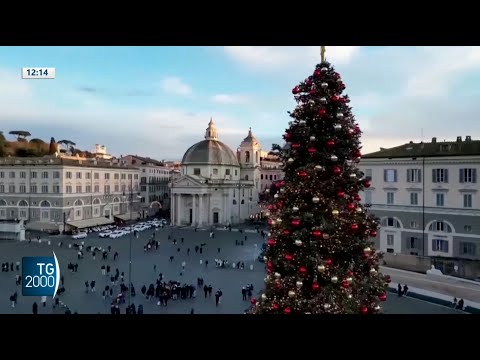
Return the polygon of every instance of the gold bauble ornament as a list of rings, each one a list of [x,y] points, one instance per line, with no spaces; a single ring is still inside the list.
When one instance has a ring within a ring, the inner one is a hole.
[[[265,191],[266,193],[270,193],[270,189],[267,188]]]
[[[281,218],[277,218],[276,221],[279,225],[282,221],[282,219]]]
[[[317,269],[318,269],[319,272],[323,273],[325,270],[326,269],[324,265],[318,265]]]
[[[296,206],[295,206],[291,209],[295,212],[299,211],[299,208]]]
[[[335,209],[336,210],[332,210],[332,215],[337,216],[339,215],[339,211]]]
[[[338,281],[338,277],[334,276],[331,278],[331,280],[333,283],[337,283]]]
[[[350,178],[355,178],[358,176],[354,173],[352,173],[348,176],[350,176]]]
[[[266,217],[270,216],[271,213],[268,211],[266,213],[265,211],[265,216],[268,216]]]
[[[294,159],[292,158],[290,158],[286,161],[289,163],[293,163],[294,161]]]
[[[328,83],[324,82],[322,84],[321,82],[321,87],[324,89],[328,88]]]
[[[316,204],[319,203],[320,200],[318,196],[317,198],[316,196],[312,198],[312,202]]]
[[[274,196],[274,197],[276,200],[279,196],[277,192]]]
[[[342,119],[344,116],[344,114],[340,112],[336,114],[336,116],[338,119]]]
[[[280,191],[280,193],[284,193],[285,192],[285,188],[281,188]]]
[[[370,273],[374,274],[375,273],[378,271],[374,268],[371,268],[370,271]]]
[[[297,281],[296,284],[297,288],[301,288],[303,286],[303,282],[301,281]]]
[[[289,291],[288,292],[288,296],[292,298],[295,297],[296,293],[292,290],[291,290]]]
[[[353,298],[352,297],[352,294],[348,294],[347,297],[349,299]]]
[[[320,171],[324,169],[323,166],[319,165],[315,165],[315,170]]]
[[[364,247],[364,252],[366,253],[370,253],[371,252],[371,248],[370,247],[366,247],[365,249]]]
[[[381,308],[378,304],[377,306],[375,306],[374,310],[379,311],[381,310]]]
[[[296,246],[300,246],[304,243],[300,240],[295,240],[295,244]]]
[[[267,256],[264,256],[263,258],[265,262],[268,261],[268,260]]]
[[[261,296],[262,300],[266,300],[267,298],[267,296],[264,292]]]
[[[334,162],[338,161],[338,157],[335,155],[331,155],[330,159],[333,163]]]
[[[300,126],[305,126],[306,125],[306,121],[304,120],[300,120],[299,123]]]
[[[279,279],[280,277],[281,279],[281,274],[277,272],[274,273],[275,278]]]
[[[348,277],[346,278],[347,282],[351,284],[353,282],[353,278],[352,277]]]
[[[357,207],[356,210],[357,213],[360,213],[364,210],[360,207]]]
[[[322,104],[326,104],[327,103],[327,99],[323,97],[320,99],[320,101]]]
[[[335,130],[338,131],[342,129],[342,126],[339,124],[335,124],[334,127]]]
[[[316,139],[316,137],[314,136],[310,136],[310,141],[315,141]]]
[[[328,309],[332,306],[330,304],[326,303],[325,305],[324,303],[324,308],[327,309]]]

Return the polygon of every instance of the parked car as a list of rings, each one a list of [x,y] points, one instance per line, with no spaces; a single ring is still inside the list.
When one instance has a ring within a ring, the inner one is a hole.
[[[111,236],[109,235],[113,232],[110,230],[106,230],[104,231],[100,233],[99,232],[99,237],[102,238],[107,238]]]
[[[113,232],[108,236],[113,239],[115,238],[118,238],[124,235],[126,233],[122,232],[124,231],[118,230]]]
[[[82,231],[72,236],[73,239],[82,239],[86,238],[88,234],[87,233],[87,232]]]

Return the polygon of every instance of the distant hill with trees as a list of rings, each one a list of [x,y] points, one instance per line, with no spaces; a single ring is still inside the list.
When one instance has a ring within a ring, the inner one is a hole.
[[[41,157],[49,155],[53,155],[57,152],[62,153],[68,153],[72,155],[77,155],[84,157],[94,157],[94,154],[76,148],[76,144],[72,141],[66,139],[57,141],[52,137],[49,142],[43,140],[38,138],[33,138],[29,140],[27,139],[32,136],[30,132],[23,130],[11,130],[8,134],[16,138],[11,141],[7,139],[2,131],[0,131],[0,157],[6,157],[10,156],[17,157]]]

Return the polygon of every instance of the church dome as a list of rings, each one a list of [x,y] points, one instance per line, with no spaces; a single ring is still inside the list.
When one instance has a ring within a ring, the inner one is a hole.
[[[233,151],[225,144],[218,140],[217,131],[211,118],[208,128],[206,130],[205,139],[191,146],[185,153],[182,160],[182,164],[187,165],[191,164],[192,165],[196,164],[201,165],[221,165],[240,166],[238,162],[237,157]]]

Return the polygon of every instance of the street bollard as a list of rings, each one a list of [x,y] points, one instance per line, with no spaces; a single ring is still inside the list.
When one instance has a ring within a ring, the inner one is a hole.
[[[72,244],[69,244],[69,248],[71,249],[72,248]]]
[[[250,269],[252,272],[254,267],[252,263],[250,266]]]
[[[42,241],[41,238],[40,240],[39,238],[39,245]]]
[[[49,245],[51,245],[51,241],[49,239],[48,244]]]

